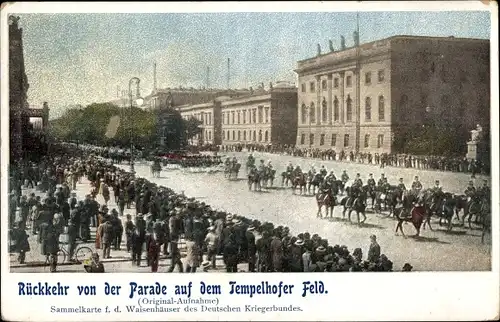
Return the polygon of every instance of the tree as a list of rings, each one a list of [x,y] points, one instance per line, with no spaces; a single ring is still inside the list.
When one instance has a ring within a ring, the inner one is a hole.
[[[197,135],[202,133],[202,129],[201,128],[202,122],[196,118],[194,117],[190,117],[189,119],[185,121],[186,125],[185,124],[186,130],[186,136],[187,140],[190,140]]]

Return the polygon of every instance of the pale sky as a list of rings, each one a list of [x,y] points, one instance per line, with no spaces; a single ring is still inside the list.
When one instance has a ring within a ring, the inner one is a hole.
[[[337,50],[340,46],[340,35],[344,35],[348,46],[353,45],[352,34],[356,27],[356,13],[318,13],[227,13],[171,14],[20,14],[20,24],[24,31],[24,48],[26,71],[30,85],[28,100],[31,105],[40,105],[44,101],[49,102],[52,117],[59,114],[66,105],[108,101],[116,98],[117,86],[126,90],[130,78],[135,76],[141,78],[141,94],[145,96],[150,93],[153,83],[153,62],[157,62],[157,75],[158,87],[198,87],[206,84],[206,67],[210,67],[210,87],[224,88],[226,84],[227,58],[231,58],[231,75],[230,88],[241,88],[283,80],[295,82],[296,76],[293,71],[298,61],[316,55],[316,44],[320,42],[323,52],[328,52],[328,40],[332,39]],[[448,36],[490,39],[490,12],[360,12],[360,38],[362,43],[397,35]]]

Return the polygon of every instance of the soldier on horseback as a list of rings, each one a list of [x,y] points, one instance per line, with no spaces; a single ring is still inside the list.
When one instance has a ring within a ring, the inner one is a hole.
[[[486,180],[483,181],[483,185],[482,187],[477,189],[478,194],[484,199],[489,200],[491,195],[491,190],[489,186],[488,185],[488,181]]]
[[[331,171],[330,174],[329,174],[325,177],[325,181],[330,182],[336,181],[336,176],[335,176],[333,171]]]
[[[288,173],[292,173],[294,170],[293,166],[291,162],[290,161],[286,169],[287,174]]]
[[[388,182],[388,181],[384,174],[382,172],[380,179],[378,181],[378,186],[380,187],[384,187]]]
[[[341,176],[341,179],[344,184],[345,184],[349,181],[349,177],[346,171],[347,170],[343,170],[343,172]]]
[[[299,165],[297,165],[295,169],[294,168],[293,173],[294,177],[298,177],[298,176],[302,175],[302,171]]]
[[[324,166],[325,165],[322,165],[320,171],[320,173],[323,178],[326,177],[328,172],[327,171]]]
[[[373,177],[373,174],[370,173],[369,175],[369,179],[367,180],[367,184],[371,191],[375,190],[376,184],[376,183]]]
[[[354,188],[360,189],[363,185],[362,180],[360,176],[360,173],[358,173],[357,172],[356,177],[353,184],[352,185],[353,189]]]
[[[419,177],[417,176],[415,176],[414,180],[411,187],[412,191],[414,192],[416,196],[418,196],[423,187],[419,180]]]

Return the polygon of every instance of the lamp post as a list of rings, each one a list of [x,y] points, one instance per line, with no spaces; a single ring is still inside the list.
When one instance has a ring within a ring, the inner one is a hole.
[[[130,171],[133,175],[135,173],[134,164],[134,149],[133,136],[132,119],[132,115],[133,107],[134,99],[133,101],[134,96],[132,93],[132,86],[135,82],[136,87],[135,100],[136,106],[139,107],[143,105],[143,100],[140,96],[139,86],[140,84],[140,79],[136,77],[132,77],[129,81],[129,100],[130,106],[129,123],[130,149],[131,156],[130,165]]]

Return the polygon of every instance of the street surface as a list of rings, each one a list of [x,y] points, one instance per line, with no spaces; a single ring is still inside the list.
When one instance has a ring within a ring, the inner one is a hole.
[[[322,237],[328,239],[330,244],[346,245],[352,251],[359,246],[366,257],[369,245],[369,235],[376,234],[381,250],[394,264],[394,271],[399,271],[406,262],[410,262],[416,271],[467,271],[490,270],[491,260],[491,236],[486,234],[485,245],[481,244],[481,231],[477,229],[470,230],[455,226],[449,234],[434,221],[432,226],[436,231],[422,230],[420,239],[406,238],[394,234],[396,222],[391,218],[368,212],[366,223],[362,227],[342,221],[341,207],[335,207],[333,219],[316,219],[317,208],[314,196],[305,196],[293,195],[291,189],[281,188],[281,180],[279,176],[290,160],[295,167],[298,163],[305,172],[313,164],[318,171],[322,164],[338,176],[345,169],[352,180],[358,171],[365,183],[369,173],[373,173],[376,181],[383,172],[388,178],[390,183],[396,183],[399,178],[403,177],[407,186],[411,184],[414,176],[418,175],[424,187],[433,186],[434,180],[439,179],[444,190],[462,194],[471,176],[467,174],[388,167],[381,169],[376,166],[330,161],[325,161],[288,156],[282,156],[264,153],[254,153],[258,164],[262,158],[266,163],[270,160],[277,171],[276,188],[261,192],[249,191],[246,183],[245,164],[248,152],[222,154],[232,157],[236,156],[242,165],[238,180],[230,181],[224,178],[222,173],[193,172],[187,169],[168,169],[161,171],[161,178],[151,178],[150,167],[146,162],[137,162],[135,168],[136,174],[158,184],[166,186],[211,205],[212,207],[263,221],[269,221],[277,225],[287,225],[293,234],[308,231],[312,234],[317,233]],[[130,256],[125,250],[125,237],[123,237],[121,251],[111,251],[112,260],[104,260],[107,272],[150,272],[150,267],[134,267],[129,260]],[[31,250],[26,257],[26,263],[43,261],[36,238],[29,233]],[[11,272],[49,272],[48,267],[35,267],[16,265],[15,256],[11,255]],[[78,200],[82,198],[89,192],[90,186],[84,179],[77,187]],[[58,272],[84,272],[82,265],[58,266]],[[159,272],[167,272],[169,260],[164,258],[160,260]],[[411,235],[416,232],[411,224],[404,224],[405,235]],[[219,258],[217,271],[223,271],[223,261]],[[482,183],[482,176],[477,176],[476,186]],[[123,164],[118,166],[129,171],[129,165]],[[113,196],[110,202],[110,209],[115,207]],[[240,264],[239,269],[244,271],[246,264]],[[93,242],[86,245],[94,249]],[[128,213],[135,214],[135,209],[131,209]]]

